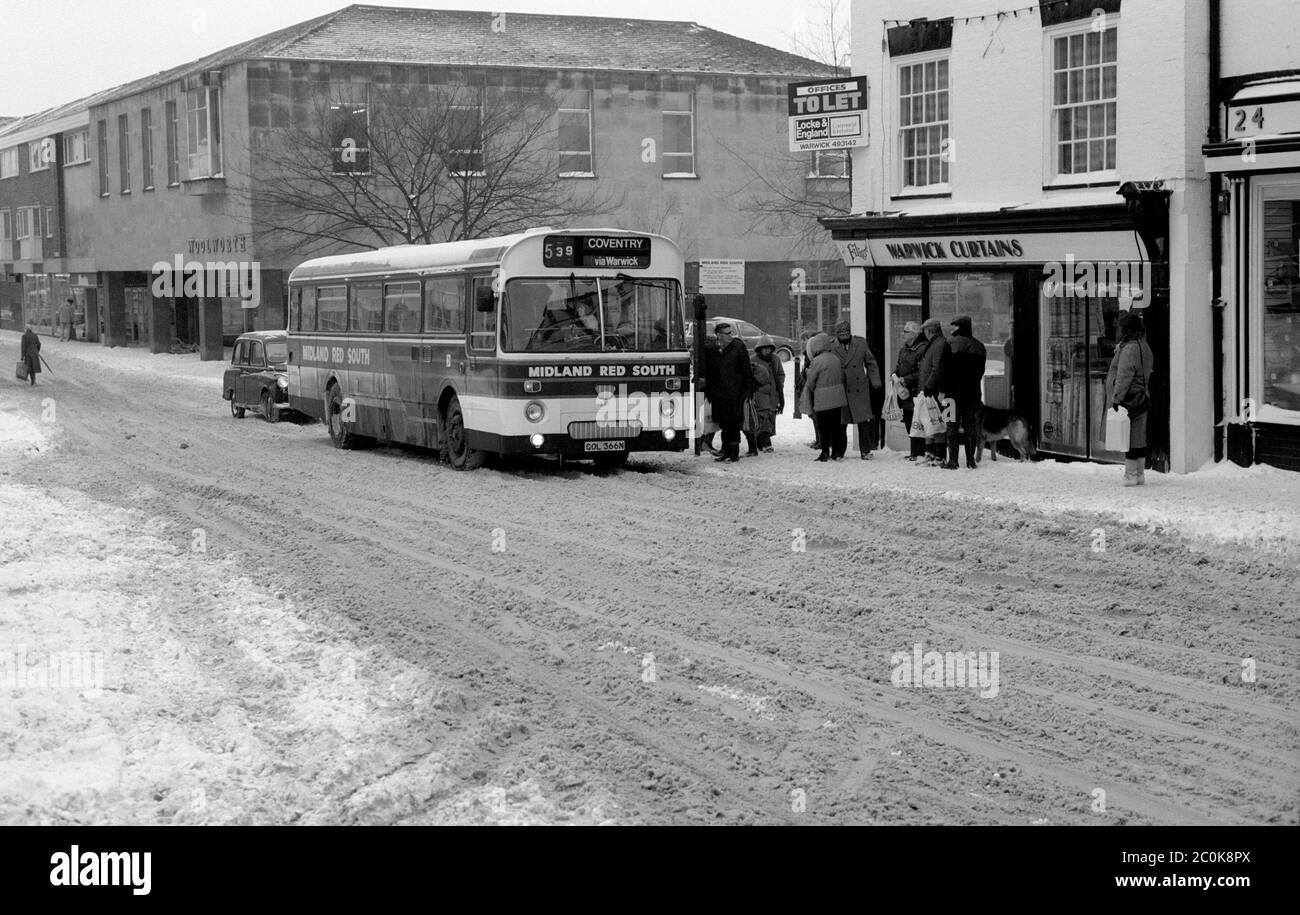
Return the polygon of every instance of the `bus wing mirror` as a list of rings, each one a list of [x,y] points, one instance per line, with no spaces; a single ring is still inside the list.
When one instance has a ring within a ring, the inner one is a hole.
[[[494,311],[496,306],[496,295],[490,287],[484,286],[478,286],[475,291],[475,308],[476,312],[489,313]]]

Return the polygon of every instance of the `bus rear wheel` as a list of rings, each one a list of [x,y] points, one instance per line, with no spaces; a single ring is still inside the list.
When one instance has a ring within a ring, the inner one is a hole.
[[[464,423],[463,413],[457,396],[453,396],[447,407],[446,442],[448,458],[452,467],[458,470],[474,469],[482,466],[485,456],[483,452],[470,447]]]
[[[359,437],[348,428],[342,417],[342,398],[341,393],[337,385],[331,385],[327,393],[326,401],[327,413],[326,420],[331,440],[336,448],[346,450],[356,448],[359,442]]]

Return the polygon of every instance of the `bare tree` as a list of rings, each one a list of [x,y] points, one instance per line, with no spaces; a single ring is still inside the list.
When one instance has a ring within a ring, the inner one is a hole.
[[[753,218],[752,230],[764,235],[793,238],[790,255],[817,259],[834,255],[826,232],[817,221],[821,217],[850,214],[851,203],[848,185],[850,161],[847,150],[816,154],[780,150],[768,154],[733,148],[720,142],[721,147],[734,157],[741,172],[747,176],[737,209]],[[824,63],[828,78],[850,75],[849,8],[842,0],[826,0],[803,32],[790,38],[791,44],[799,53]]]
[[[254,174],[244,176],[255,222],[264,228],[261,246],[288,254],[306,254],[343,245],[373,248],[406,243],[424,244],[512,233],[538,224],[561,224],[613,209],[618,203],[591,182],[558,180],[555,101],[542,91],[482,86],[417,84],[392,86],[314,99],[306,122],[268,131],[252,152]]]

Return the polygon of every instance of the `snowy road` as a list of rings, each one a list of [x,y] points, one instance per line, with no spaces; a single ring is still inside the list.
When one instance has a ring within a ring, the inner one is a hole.
[[[391,448],[339,453],[319,426],[232,419],[218,394],[219,365],[50,343],[46,350],[58,374],[36,388],[0,385],[0,652],[97,651],[103,656],[104,689],[0,688],[0,823],[311,823],[1295,823],[1300,822],[1300,641],[1295,504],[1272,499],[1256,519],[1275,533],[1267,549],[1233,542],[1252,521],[1228,520],[1217,538],[1199,513],[1184,534],[1123,524],[1124,512],[1091,511],[1087,493],[1118,484],[1095,469],[1001,463],[948,475],[887,459],[814,467],[796,435],[782,438],[776,454],[724,469],[686,455],[638,459],[611,476],[533,464],[460,474],[419,452]],[[896,685],[898,658],[921,651],[997,653],[996,687]],[[1052,481],[1066,492],[1050,515],[1014,498]],[[1260,473],[1222,485],[1295,487],[1290,475]],[[1200,484],[1171,481],[1165,496],[1182,500]]]

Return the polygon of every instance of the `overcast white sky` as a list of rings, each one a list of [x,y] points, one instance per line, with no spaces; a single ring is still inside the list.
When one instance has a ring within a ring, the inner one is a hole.
[[[25,115],[186,62],[236,43],[350,5],[344,0],[55,0],[0,0],[0,115]],[[689,21],[785,50],[795,50],[792,39],[825,17],[824,0],[656,0],[652,3],[629,0],[389,0],[370,5],[609,16]]]

